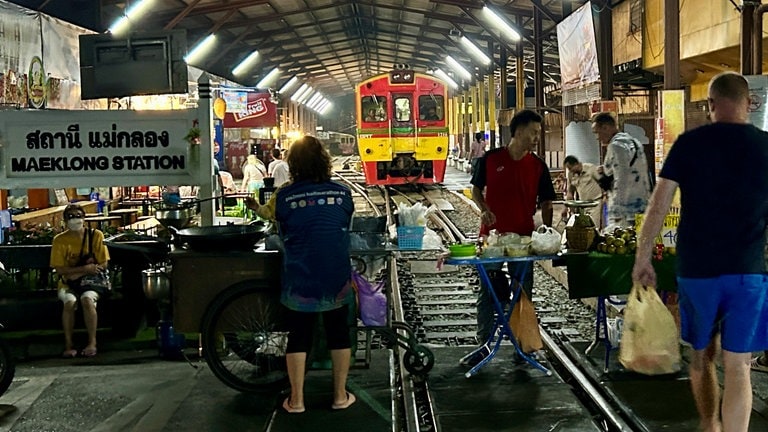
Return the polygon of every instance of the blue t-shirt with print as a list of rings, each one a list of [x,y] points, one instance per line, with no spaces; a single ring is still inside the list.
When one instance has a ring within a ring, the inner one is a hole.
[[[350,284],[349,229],[354,208],[350,188],[335,182],[320,182],[302,181],[285,186],[277,191],[275,212],[284,246],[282,277],[283,287],[281,301],[289,309],[306,312],[318,312],[336,309],[346,304],[351,288]]]

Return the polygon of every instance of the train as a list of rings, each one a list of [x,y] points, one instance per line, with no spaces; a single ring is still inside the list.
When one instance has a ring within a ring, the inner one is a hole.
[[[445,174],[449,145],[449,135],[447,109],[447,86],[445,82],[430,75],[417,73],[409,69],[396,69],[387,73],[373,76],[356,85],[356,117],[358,150],[367,185],[429,184],[442,183]]]
[[[321,135],[317,135],[322,136],[321,140],[331,156],[353,156],[356,152],[356,139],[355,135],[346,133],[332,131],[328,131]]]

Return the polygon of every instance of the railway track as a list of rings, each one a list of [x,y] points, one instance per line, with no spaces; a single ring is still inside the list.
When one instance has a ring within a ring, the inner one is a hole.
[[[430,346],[465,346],[469,349],[479,344],[476,334],[476,298],[480,279],[472,267],[461,267],[454,271],[435,273],[432,269],[440,253],[416,251],[396,254],[389,263],[389,282],[394,321],[409,323],[419,344]],[[539,308],[542,298],[535,295],[533,300],[537,307],[548,365],[560,380],[569,384],[592,416],[594,423],[605,432],[643,430],[635,419],[627,421],[632,415],[622,410],[622,405],[618,403],[581,369],[577,360],[573,358],[573,350],[564,348],[567,342],[584,338],[581,332],[571,326],[571,318],[555,308],[545,305]],[[370,187],[355,187],[356,193],[371,206],[378,207],[371,214],[388,214],[387,221],[392,221],[391,210],[397,201],[421,201],[432,209],[427,226],[442,236],[445,245],[456,242],[475,242],[479,216],[476,209],[464,196],[435,187],[406,192]],[[409,374],[404,365],[405,350],[395,344],[393,370],[395,431],[440,431],[440,426],[436,419],[427,377]],[[391,347],[393,345],[382,342],[371,346]],[[542,277],[543,270],[537,269],[538,277]],[[356,180],[346,179],[353,184]]]

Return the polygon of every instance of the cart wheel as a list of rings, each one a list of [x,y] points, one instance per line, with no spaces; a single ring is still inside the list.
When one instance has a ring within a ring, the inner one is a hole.
[[[428,373],[434,365],[435,360],[433,352],[427,348],[417,344],[414,349],[406,351],[403,358],[405,369],[410,373],[416,375],[423,375]]]
[[[226,385],[239,391],[248,392],[271,390],[283,386],[287,379],[285,368],[285,354],[287,335],[280,323],[281,318],[279,296],[279,289],[266,285],[259,281],[244,281],[227,289],[217,296],[207,308],[202,324],[202,349],[204,357],[214,375]]]
[[[353,270],[360,274],[365,274],[367,270],[367,265],[365,260],[361,257],[358,257],[354,256],[350,258]]]
[[[15,363],[10,348],[5,340],[0,339],[0,395],[2,395],[10,386],[13,380],[15,373]]]

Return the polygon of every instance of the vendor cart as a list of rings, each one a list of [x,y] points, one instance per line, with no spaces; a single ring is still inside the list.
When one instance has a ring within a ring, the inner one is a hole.
[[[612,296],[629,294],[632,286],[631,274],[635,259],[635,255],[614,255],[596,252],[565,254],[568,273],[568,281],[569,297],[573,299],[590,298],[597,298],[596,313],[595,338],[586,350],[587,355],[602,342],[605,350],[604,363],[604,371],[608,371],[609,360],[611,351],[617,348],[610,340],[609,335],[607,302],[615,305],[623,303],[610,298]],[[676,256],[666,255],[661,260],[653,258],[652,263],[657,275],[657,289],[666,293],[677,291],[675,272]]]

